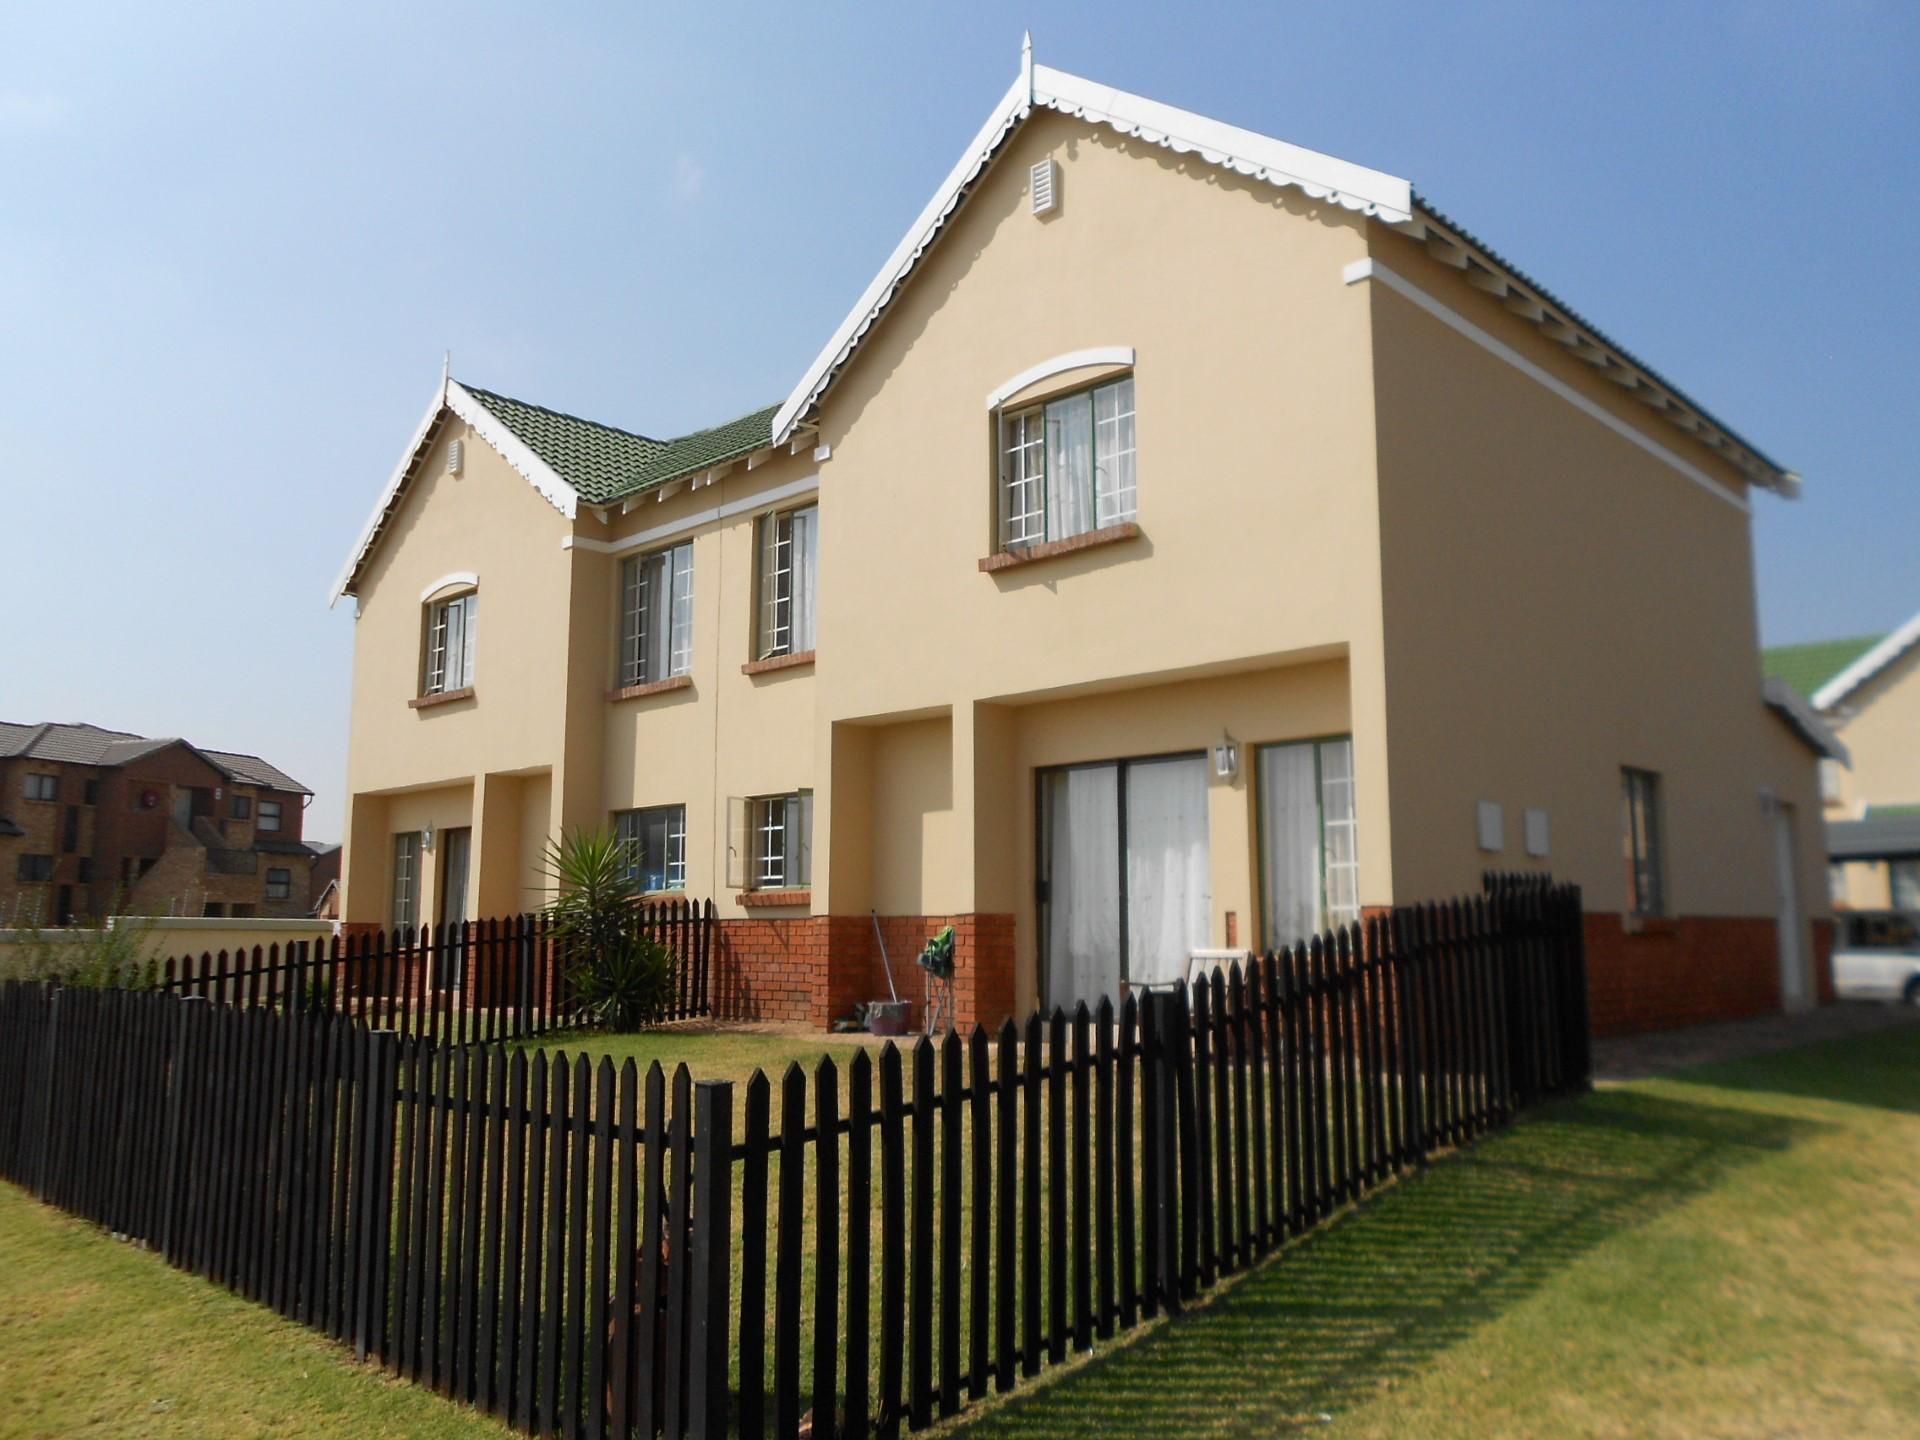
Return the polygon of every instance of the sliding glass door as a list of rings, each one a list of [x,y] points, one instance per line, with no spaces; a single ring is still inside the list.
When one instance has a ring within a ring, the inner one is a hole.
[[[1359,917],[1357,841],[1352,744],[1349,737],[1262,746],[1257,750],[1262,878],[1263,949],[1273,950],[1296,942],[1330,927],[1354,922]]]
[[[1189,953],[1208,944],[1211,899],[1205,758],[1197,755],[1081,766],[1041,772],[1039,783],[1044,1003],[1066,1007],[1117,996],[1122,984],[1159,984],[1181,980]]]

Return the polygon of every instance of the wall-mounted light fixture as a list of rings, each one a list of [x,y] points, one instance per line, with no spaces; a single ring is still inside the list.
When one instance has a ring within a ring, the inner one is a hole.
[[[434,828],[430,822],[421,829],[421,843],[423,850],[432,850],[434,842]]]
[[[1221,740],[1214,748],[1214,760],[1216,775],[1221,778],[1230,780],[1236,775],[1238,766],[1238,747],[1231,735],[1223,731]]]

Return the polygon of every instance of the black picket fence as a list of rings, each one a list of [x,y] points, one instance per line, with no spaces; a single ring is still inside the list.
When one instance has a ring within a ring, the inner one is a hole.
[[[316,1013],[333,1013],[402,1035],[468,1045],[536,1037],[577,1023],[568,979],[575,957],[543,913],[356,934],[316,941],[170,957],[149,964],[128,980],[225,1005],[297,1007]],[[668,948],[674,964],[670,997],[655,1021],[665,1023],[705,1016],[711,1012],[709,981],[716,925],[712,901],[662,900],[633,906],[635,928]]]
[[[785,1072],[776,1129],[769,1079],[756,1071],[736,1108],[732,1083],[500,1046],[462,1047],[290,1009],[212,1006],[174,995],[8,985],[0,995],[0,1174],[450,1395],[542,1436],[891,1435],[925,1425],[1195,1297],[1409,1168],[1589,1079],[1579,891],[1535,879],[1491,878],[1481,897],[1400,911],[1184,986],[916,1045]]]

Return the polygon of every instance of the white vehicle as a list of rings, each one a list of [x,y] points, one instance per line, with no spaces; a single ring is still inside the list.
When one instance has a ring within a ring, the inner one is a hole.
[[[1832,960],[1836,994],[1846,998],[1899,1000],[1920,1006],[1920,913],[1898,911],[1842,912],[1838,917],[1841,939]]]

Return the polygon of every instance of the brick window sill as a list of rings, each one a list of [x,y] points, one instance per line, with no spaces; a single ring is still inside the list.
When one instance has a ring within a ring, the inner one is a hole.
[[[693,682],[690,675],[682,674],[658,681],[613,688],[606,691],[606,699],[611,702],[635,700],[659,694],[691,688]]]
[[[1142,533],[1137,522],[1128,521],[1085,532],[1066,539],[1029,545],[1007,550],[979,559],[978,568],[982,573],[994,573],[1081,551],[1137,538]]]
[[[772,657],[743,664],[740,671],[745,675],[752,676],[787,669],[813,665],[816,658],[816,650],[810,650]]]
[[[454,690],[416,697],[407,702],[409,707],[417,710],[429,708],[475,698],[475,689],[469,686]]]
[[[801,907],[811,908],[811,889],[785,889],[781,890],[747,891],[738,893],[735,898],[737,903],[748,908]]]
[[[1674,917],[1663,915],[1647,915],[1628,912],[1622,915],[1623,930],[1628,936],[1667,937],[1677,935],[1680,929],[1678,921]]]

